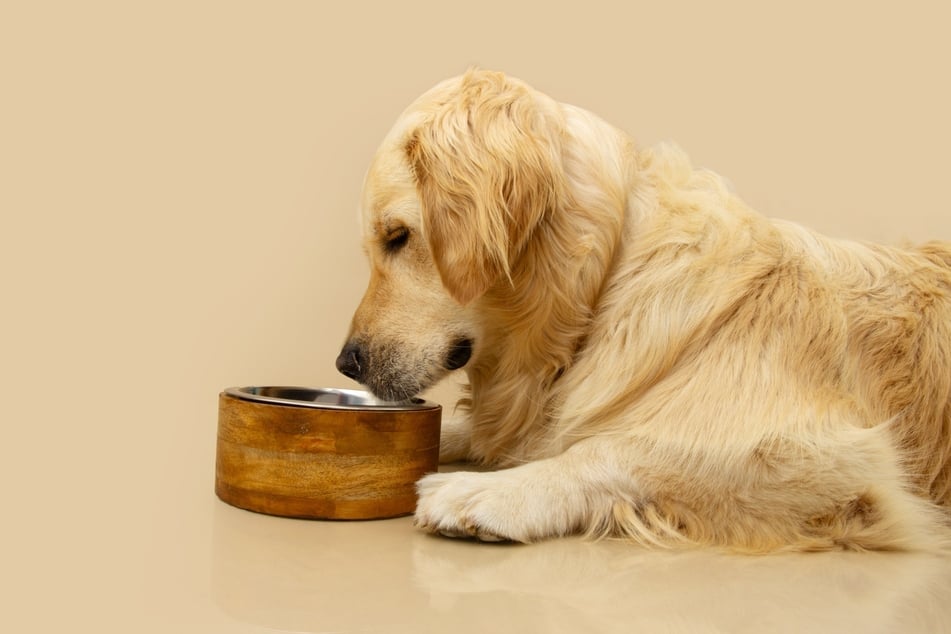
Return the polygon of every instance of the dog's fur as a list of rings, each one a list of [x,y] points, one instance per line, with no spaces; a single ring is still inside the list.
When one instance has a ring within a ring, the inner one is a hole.
[[[468,460],[506,468],[497,471],[437,473],[420,480],[416,525],[439,534],[525,542],[576,533],[624,537],[643,544],[667,546],[709,545],[741,551],[934,548],[945,544],[951,493],[951,244],[932,243],[913,248],[893,248],[828,239],[793,224],[766,219],[748,208],[714,174],[692,168],[685,155],[674,147],[639,149],[624,134],[584,110],[556,102],[521,82],[498,73],[475,70],[435,86],[405,111],[376,154],[366,179],[362,210],[371,279],[338,366],[386,399],[407,398],[430,386],[466,358],[470,392],[460,415],[444,424],[442,460]]]

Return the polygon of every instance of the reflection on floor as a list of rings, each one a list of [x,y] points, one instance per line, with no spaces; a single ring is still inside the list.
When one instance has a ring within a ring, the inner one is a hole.
[[[214,601],[221,610],[241,623],[287,632],[650,632],[697,633],[831,632],[932,633],[951,632],[951,558],[923,554],[843,553],[750,557],[698,552],[684,553],[650,552],[617,542],[592,543],[570,538],[532,545],[491,545],[426,536],[413,529],[409,518],[372,522],[309,522],[262,516],[214,503],[211,568]]]

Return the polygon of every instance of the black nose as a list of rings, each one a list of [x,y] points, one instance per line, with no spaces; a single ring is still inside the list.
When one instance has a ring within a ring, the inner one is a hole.
[[[361,383],[365,373],[365,363],[363,353],[359,344],[352,342],[348,342],[343,348],[336,360],[336,368],[344,375]]]
[[[446,358],[445,365],[448,370],[455,370],[461,368],[466,365],[470,359],[472,354],[472,347],[473,343],[471,339],[465,338],[460,338],[451,345]]]

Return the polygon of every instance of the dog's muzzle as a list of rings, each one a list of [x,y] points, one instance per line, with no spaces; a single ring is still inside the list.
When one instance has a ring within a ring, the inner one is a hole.
[[[473,355],[473,340],[466,337],[458,337],[444,351],[442,356],[427,362],[418,360],[401,361],[398,357],[387,355],[392,353],[392,349],[383,348],[375,351],[358,340],[352,340],[343,347],[335,363],[337,370],[344,375],[366,386],[376,395],[387,400],[402,400],[408,398],[429,387],[447,371],[453,371],[461,368],[469,362]]]

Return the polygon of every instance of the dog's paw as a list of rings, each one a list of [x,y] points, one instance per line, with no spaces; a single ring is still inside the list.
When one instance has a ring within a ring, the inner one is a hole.
[[[448,537],[474,538],[484,541],[527,541],[524,536],[511,529],[512,517],[517,511],[506,499],[506,492],[489,482],[494,473],[457,472],[436,474],[424,477],[417,485],[418,499],[415,517],[415,525],[423,530]]]
[[[473,538],[483,541],[510,541],[527,543],[566,532],[560,527],[553,525],[553,519],[564,515],[564,509],[558,509],[558,501],[546,499],[545,491],[540,491],[525,479],[528,473],[518,471],[522,468],[484,473],[462,472],[433,474],[425,477],[418,483],[418,501],[415,519],[416,526],[431,533],[452,537]]]

